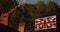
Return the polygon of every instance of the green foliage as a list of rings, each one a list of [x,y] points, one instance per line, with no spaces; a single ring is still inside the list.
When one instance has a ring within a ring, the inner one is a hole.
[[[2,11],[8,12],[9,11],[15,6],[16,6],[16,1],[8,0],[0,0],[0,13],[2,13]]]

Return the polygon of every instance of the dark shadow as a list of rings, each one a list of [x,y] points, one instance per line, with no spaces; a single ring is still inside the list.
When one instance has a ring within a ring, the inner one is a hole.
[[[4,25],[0,23],[0,32],[19,32],[19,31],[15,29]]]

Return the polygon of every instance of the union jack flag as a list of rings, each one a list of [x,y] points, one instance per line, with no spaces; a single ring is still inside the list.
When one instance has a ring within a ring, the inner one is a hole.
[[[54,15],[52,16],[41,18],[39,18],[35,20],[35,30],[40,30],[47,29],[56,28],[56,16]]]

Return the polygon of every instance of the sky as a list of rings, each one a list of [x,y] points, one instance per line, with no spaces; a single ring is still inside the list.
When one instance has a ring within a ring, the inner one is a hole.
[[[26,3],[35,3],[40,0],[26,0]],[[53,0],[59,5],[60,5],[60,0]],[[41,1],[47,2],[49,0],[43,0]],[[23,0],[18,0],[18,2],[22,1]]]

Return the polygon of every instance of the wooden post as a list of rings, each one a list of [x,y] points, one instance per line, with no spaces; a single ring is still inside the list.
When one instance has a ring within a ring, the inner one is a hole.
[[[19,28],[17,29],[21,32],[24,32],[25,23],[24,22],[20,22],[22,23],[19,23]]]

